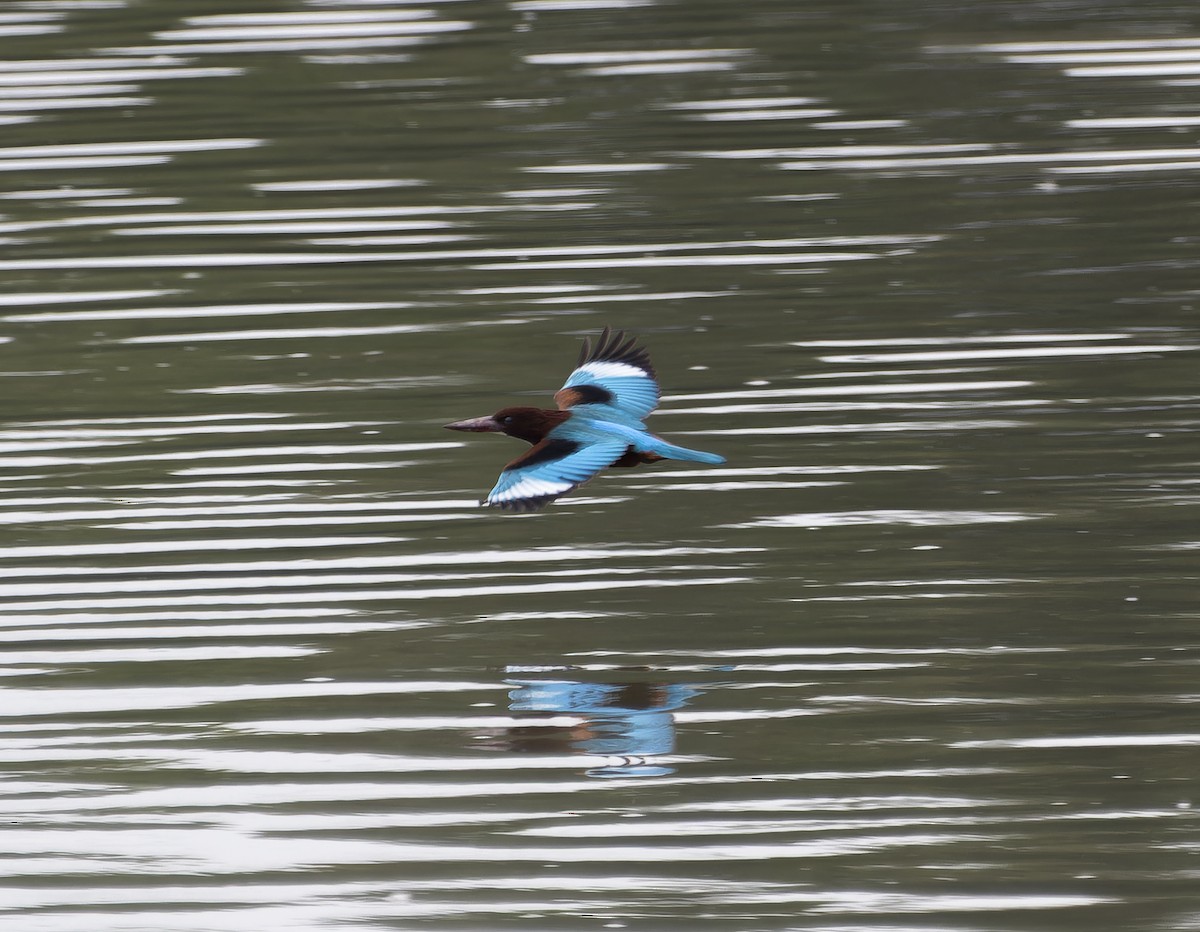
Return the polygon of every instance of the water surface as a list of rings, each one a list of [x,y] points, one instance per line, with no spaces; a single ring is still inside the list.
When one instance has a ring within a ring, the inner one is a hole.
[[[891,5],[670,4],[646,0],[238,3],[11,2],[1,15],[0,366],[8,399],[0,429],[0,675],[6,868],[0,876],[0,926],[23,932],[398,929],[1036,930],[1197,928],[1196,835],[1196,236],[1200,47],[1178,5]],[[580,339],[608,324],[639,333],[665,383],[655,431],[726,456],[727,464],[611,471],[538,516],[500,516],[477,507],[515,443],[442,431],[445,422],[549,398],[570,369]]]

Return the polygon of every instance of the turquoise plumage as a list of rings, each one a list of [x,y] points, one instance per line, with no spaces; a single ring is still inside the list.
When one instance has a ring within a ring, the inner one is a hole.
[[[634,466],[666,459],[682,460],[716,465],[725,461],[720,455],[681,447],[649,433],[642,420],[658,406],[660,395],[657,377],[645,350],[623,334],[605,328],[594,348],[585,340],[578,364],[554,398],[558,410],[523,407],[505,408],[493,415],[448,424],[446,428],[463,431],[499,432],[525,440],[534,446],[508,464],[482,504],[514,511],[533,511],[570,492],[608,466]]]

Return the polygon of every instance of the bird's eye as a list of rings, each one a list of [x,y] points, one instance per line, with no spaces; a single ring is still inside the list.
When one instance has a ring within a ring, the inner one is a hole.
[[[506,426],[511,424],[514,419],[512,415],[506,415],[501,419],[501,423]]]

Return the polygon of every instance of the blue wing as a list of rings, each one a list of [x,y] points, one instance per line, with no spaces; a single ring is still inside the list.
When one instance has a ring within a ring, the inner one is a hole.
[[[532,511],[571,491],[620,458],[628,448],[627,441],[619,437],[570,439],[560,436],[551,436],[539,442],[507,465],[483,504],[514,511]]]
[[[613,333],[606,327],[594,348],[585,340],[578,365],[554,397],[559,409],[584,408],[596,417],[639,422],[656,408],[660,397],[660,390],[646,350],[635,345],[634,338],[626,340],[624,332]]]

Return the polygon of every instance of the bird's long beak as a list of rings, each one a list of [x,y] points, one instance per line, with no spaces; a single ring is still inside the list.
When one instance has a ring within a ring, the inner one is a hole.
[[[484,416],[451,423],[443,426],[450,430],[474,432],[503,432],[493,416]]]

